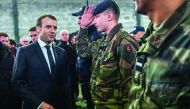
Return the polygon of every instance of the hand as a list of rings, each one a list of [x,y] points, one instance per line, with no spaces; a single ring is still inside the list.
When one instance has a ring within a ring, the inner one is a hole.
[[[39,109],[56,109],[54,107],[47,103],[43,102]]]
[[[90,6],[86,6],[86,7],[83,14],[81,20],[81,24],[79,25],[83,28],[87,28],[93,24],[93,21],[95,17],[93,16],[93,12],[95,5],[88,5]]]

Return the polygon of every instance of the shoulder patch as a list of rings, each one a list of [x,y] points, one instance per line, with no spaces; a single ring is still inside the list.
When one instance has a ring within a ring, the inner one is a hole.
[[[123,50],[121,51],[123,51],[122,55],[123,59],[125,59],[128,63],[132,63],[134,61],[135,57],[135,52],[134,54],[133,49],[131,45],[130,44],[126,44],[124,45],[123,46]]]
[[[124,47],[124,51],[127,52],[131,52],[132,51],[132,47],[128,44],[127,43]]]

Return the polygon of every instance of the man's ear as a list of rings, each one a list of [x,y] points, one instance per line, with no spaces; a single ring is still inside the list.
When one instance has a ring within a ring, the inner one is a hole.
[[[41,32],[41,27],[40,26],[36,26],[36,30],[38,34],[39,33]]]
[[[109,21],[113,20],[113,16],[114,17],[112,12],[110,12],[112,11],[108,12],[107,16],[108,20]]]

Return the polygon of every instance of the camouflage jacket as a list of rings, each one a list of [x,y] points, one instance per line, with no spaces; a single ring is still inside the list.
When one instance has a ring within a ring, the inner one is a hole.
[[[108,104],[121,103],[127,100],[128,91],[129,91],[130,84],[129,80],[131,76],[131,68],[134,64],[138,47],[137,43],[128,33],[124,31],[122,25],[118,23],[112,30],[109,35],[95,41],[91,43],[89,43],[86,36],[88,30],[80,29],[77,45],[78,52],[81,57],[89,56],[91,54],[93,57],[91,84],[91,87],[92,97],[96,105],[97,104]]]
[[[144,37],[143,43],[138,52],[135,67],[133,74],[133,82],[130,91],[130,95],[133,99],[130,101],[130,105],[129,109],[187,109],[190,102],[190,1],[188,0],[180,7],[165,21],[160,26],[157,31],[153,31],[153,24],[151,23],[147,31],[143,37]]]

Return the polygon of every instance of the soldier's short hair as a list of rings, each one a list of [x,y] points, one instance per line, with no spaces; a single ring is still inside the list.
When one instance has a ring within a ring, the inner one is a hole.
[[[116,5],[112,5],[112,6],[105,10],[105,12],[110,11],[112,11],[114,14],[117,21],[118,21],[120,15],[120,11],[118,6]]]

